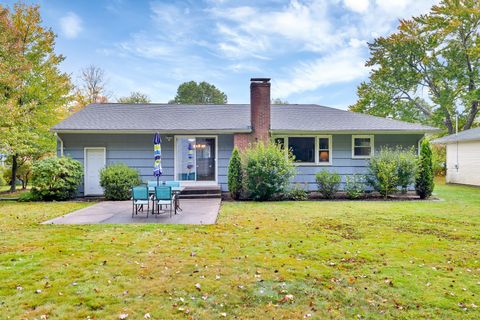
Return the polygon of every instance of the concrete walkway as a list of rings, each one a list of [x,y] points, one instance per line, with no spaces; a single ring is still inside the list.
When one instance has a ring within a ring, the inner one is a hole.
[[[141,223],[178,224],[193,224],[197,225],[206,224],[215,224],[220,207],[221,199],[215,198],[213,199],[181,199],[180,204],[182,211],[177,212],[177,216],[172,213],[171,219],[168,210],[163,214],[152,216],[150,211],[148,219],[146,217],[146,212],[140,212],[132,219],[132,201],[103,201],[86,208],[81,209],[42,223],[45,224],[118,224]]]

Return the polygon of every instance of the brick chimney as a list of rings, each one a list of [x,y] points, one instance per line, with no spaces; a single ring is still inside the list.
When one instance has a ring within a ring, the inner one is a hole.
[[[251,124],[252,128],[252,132],[247,134],[242,133],[234,135],[234,143],[239,149],[243,149],[249,145],[247,144],[258,142],[268,142],[270,137],[270,110],[271,106],[270,91],[270,78],[251,78],[250,91]]]

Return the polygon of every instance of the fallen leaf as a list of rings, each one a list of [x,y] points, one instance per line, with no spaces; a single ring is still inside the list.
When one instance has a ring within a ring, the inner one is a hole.
[[[200,291],[201,290],[201,286],[198,282],[196,285],[195,283],[195,288]]]
[[[120,314],[119,317],[119,319],[126,319],[128,316],[128,314]]]
[[[149,313],[147,313],[144,315],[144,319],[150,319],[151,317]]]
[[[294,296],[292,294],[288,294],[284,296],[279,302],[286,303],[286,302],[290,302],[294,300]]]

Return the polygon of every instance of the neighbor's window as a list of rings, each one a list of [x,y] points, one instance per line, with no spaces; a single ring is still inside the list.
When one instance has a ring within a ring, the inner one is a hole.
[[[315,137],[288,137],[288,147],[291,151],[295,158],[295,162],[315,163]]]
[[[352,136],[352,157],[357,158],[370,158],[373,153],[373,136],[369,135],[356,135]]]
[[[330,141],[331,137],[319,137],[318,144],[319,149],[318,152],[319,157],[318,159],[319,163],[329,163],[331,158]]]

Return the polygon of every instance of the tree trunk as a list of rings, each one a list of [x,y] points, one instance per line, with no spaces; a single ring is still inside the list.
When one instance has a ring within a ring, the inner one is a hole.
[[[14,154],[12,157],[11,183],[10,191],[13,192],[17,191],[16,190],[16,176],[18,167],[17,160],[17,156],[19,155]]]
[[[471,108],[466,122],[463,128],[463,130],[466,130],[470,129],[475,120],[476,116],[478,112],[478,108],[479,102],[477,101],[473,101],[475,102],[472,102]]]

